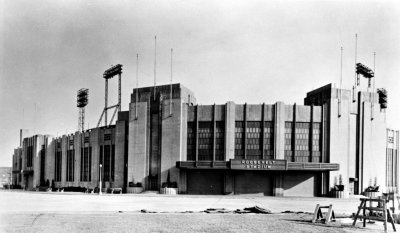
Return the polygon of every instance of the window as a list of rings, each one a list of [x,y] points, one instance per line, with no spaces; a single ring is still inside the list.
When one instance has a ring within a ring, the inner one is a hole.
[[[103,181],[107,181],[110,182],[114,181],[114,175],[115,155],[115,145],[103,145],[105,146],[100,146],[100,164],[102,164],[101,175]]]
[[[92,160],[91,162],[92,148],[90,147],[86,147],[81,149],[81,181],[82,181],[86,182],[91,181],[91,168]]]
[[[46,146],[42,145],[42,148],[40,152],[40,184],[41,186],[45,184],[45,170],[46,166],[45,161],[45,147]]]
[[[114,182],[114,176],[115,156],[115,145],[105,145],[104,148],[103,167],[103,175],[104,181]]]
[[[320,162],[321,160],[321,123],[313,123],[312,136],[312,162]]]
[[[198,152],[199,160],[207,161],[211,161],[212,160],[213,150],[213,122],[199,122],[198,137]]]
[[[264,122],[264,159],[269,160],[273,160],[274,158],[274,125],[272,121],[268,121]]]
[[[86,136],[84,138],[84,143],[89,143],[89,138],[90,137]]]
[[[386,151],[386,169],[387,173],[386,174],[387,186],[392,189],[395,187],[397,187],[398,178],[398,172],[396,168],[397,167],[396,164],[398,164],[398,151],[394,149],[387,148]]]
[[[111,140],[111,134],[104,134],[104,141],[108,141]]]
[[[187,127],[187,160],[190,161],[195,161],[195,140],[196,140],[195,135],[195,122],[188,122]]]
[[[73,182],[74,180],[74,160],[75,162],[74,150],[67,150],[67,164],[66,174],[67,182]]]
[[[72,137],[69,141],[69,145],[72,146],[74,145],[74,139]]]
[[[115,171],[114,173],[115,166],[115,145],[112,145],[111,148],[111,164],[110,171],[111,177],[111,181],[115,181],[114,180]]]
[[[285,159],[289,161],[293,161],[293,145],[292,141],[293,127],[293,122],[285,122],[285,144],[284,149],[285,147],[284,156],[285,154]]]
[[[61,181],[62,164],[62,152],[60,151],[56,151],[55,156],[55,179],[53,179],[57,182]]]
[[[33,163],[33,146],[28,146],[27,149],[27,167],[32,167]]]
[[[262,133],[261,122],[252,121],[248,121],[247,124],[246,137],[247,135],[246,142],[246,155],[248,159],[261,159],[262,151]]]
[[[309,141],[310,131],[310,123],[308,122],[296,122],[295,137],[295,162],[309,162],[310,156],[310,150],[309,146],[310,140]]]
[[[19,161],[19,170],[22,170],[22,158],[20,158]]]
[[[223,121],[216,121],[216,126],[215,131],[216,129],[215,136],[216,141],[215,146],[215,160],[218,161],[224,161],[224,149],[225,139],[224,141],[225,135],[225,122]]]
[[[244,159],[243,140],[244,142],[244,122],[242,121],[236,121],[235,124],[235,159]]]
[[[110,155],[111,155],[110,151],[110,147],[109,145],[105,145],[104,148],[104,156],[103,160],[104,162],[103,167],[103,171],[104,179],[102,180],[106,181],[110,181],[110,162],[111,160]]]

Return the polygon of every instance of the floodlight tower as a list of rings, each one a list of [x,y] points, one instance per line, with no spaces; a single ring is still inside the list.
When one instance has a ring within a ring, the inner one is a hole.
[[[85,107],[88,103],[88,91],[90,91],[86,88],[81,88],[77,93],[77,106],[79,109],[79,114],[78,127],[78,131],[82,132],[83,131],[84,131],[85,113]]]
[[[379,102],[381,109],[381,110],[385,110],[387,107],[387,90],[383,88],[378,88],[377,91],[379,98]]]
[[[358,86],[360,82],[359,74],[360,76],[360,74],[364,77],[368,79],[368,88],[372,87],[371,86],[371,78],[375,77],[374,76],[374,71],[371,70],[371,69],[364,65],[360,63],[357,63],[356,66],[357,84]]]
[[[118,65],[113,66],[105,71],[103,75],[103,77],[105,80],[105,106],[103,111],[98,122],[97,126],[98,128],[100,124],[103,116],[104,114],[104,122],[105,126],[107,126],[112,123],[113,120],[117,112],[117,111],[121,111],[121,83],[122,65],[120,64],[116,64]],[[114,77],[116,75],[118,75],[118,103],[114,105],[110,106],[108,106],[108,80]],[[107,110],[114,108],[115,108],[113,115],[109,124],[107,122]]]

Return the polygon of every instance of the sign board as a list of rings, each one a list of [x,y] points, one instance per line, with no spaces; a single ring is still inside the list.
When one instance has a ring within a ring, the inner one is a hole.
[[[233,160],[234,159],[230,160],[230,166],[232,170],[287,170],[287,160],[255,160],[249,159]]]

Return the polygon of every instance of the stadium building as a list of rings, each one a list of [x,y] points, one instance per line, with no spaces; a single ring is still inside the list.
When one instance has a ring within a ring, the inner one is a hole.
[[[270,104],[237,104],[231,101],[221,105],[197,105],[194,93],[180,84],[174,84],[133,89],[128,111],[118,111],[116,124],[56,137],[45,135],[36,135],[28,137],[25,131],[21,131],[21,141],[13,156],[13,184],[30,190],[53,183],[57,188],[78,187],[91,189],[99,187],[101,178],[102,188],[121,188],[125,190],[133,184],[142,183],[144,190],[159,190],[167,184],[175,183],[179,193],[186,194],[259,194],[271,196],[329,196],[336,185],[343,185],[345,194],[361,194],[369,185],[378,185],[384,190],[398,191],[398,167],[399,131],[387,130],[385,119],[386,100],[384,92],[362,92],[336,88],[330,84],[306,93],[303,105],[288,105],[282,102]]]

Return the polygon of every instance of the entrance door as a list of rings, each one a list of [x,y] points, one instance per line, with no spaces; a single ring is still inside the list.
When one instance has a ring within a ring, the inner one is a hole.
[[[316,191],[321,189],[315,173],[297,172],[287,172],[284,176],[284,182],[283,186],[284,190],[284,196],[295,196],[312,197],[317,196],[318,192]]]
[[[194,170],[188,171],[187,176],[187,186],[189,194],[202,194],[215,195],[219,195],[223,194],[224,180],[223,172],[219,171],[207,170]]]
[[[273,188],[272,175],[266,172],[250,171],[243,171],[235,173],[234,192],[236,194],[258,194],[268,196],[272,196],[273,192]]]
[[[32,175],[26,174],[28,175],[24,175],[25,183],[25,190],[32,190],[33,188],[33,175]]]

